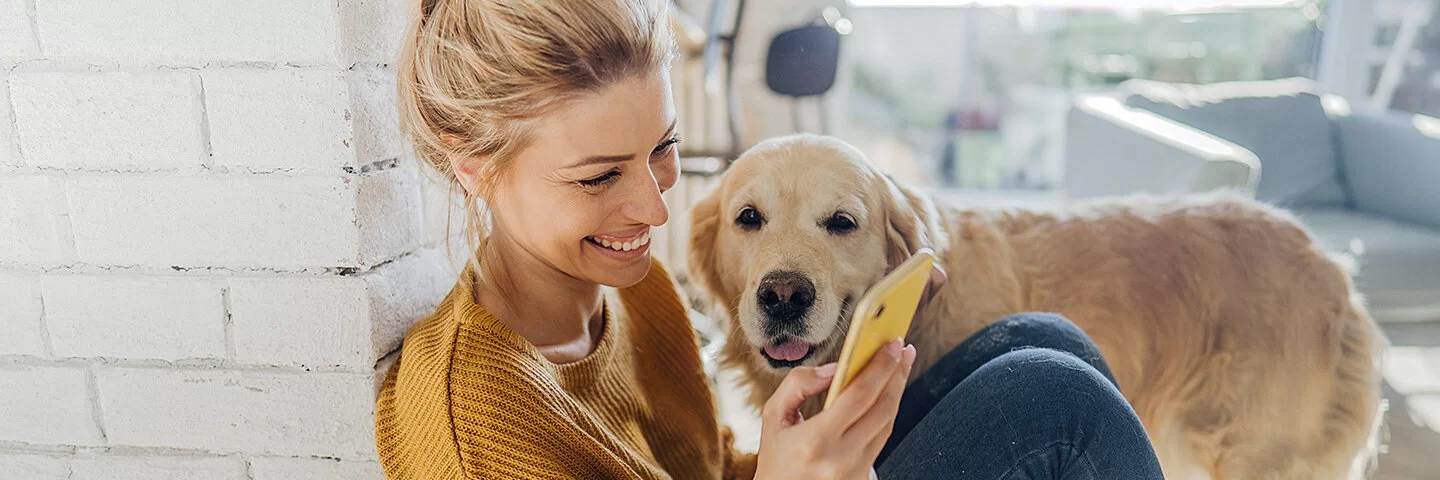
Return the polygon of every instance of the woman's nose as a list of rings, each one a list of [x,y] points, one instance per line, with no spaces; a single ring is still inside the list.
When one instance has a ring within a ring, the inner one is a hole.
[[[629,210],[628,214],[635,220],[653,226],[659,226],[665,224],[668,220],[668,208],[663,197],[659,184],[653,176],[645,175],[642,180],[637,181],[627,205]]]

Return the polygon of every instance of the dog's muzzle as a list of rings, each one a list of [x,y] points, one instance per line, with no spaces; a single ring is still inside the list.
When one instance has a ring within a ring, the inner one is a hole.
[[[757,291],[757,302],[766,319],[765,326],[766,333],[773,335],[787,334],[798,335],[804,334],[805,326],[803,320],[815,302],[816,292],[814,284],[806,276],[792,272],[779,271],[768,274],[760,281]]]

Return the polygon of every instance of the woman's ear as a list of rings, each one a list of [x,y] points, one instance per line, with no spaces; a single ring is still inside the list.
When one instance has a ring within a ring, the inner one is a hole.
[[[479,198],[480,180],[487,170],[485,167],[490,159],[480,156],[463,157],[455,156],[450,159],[451,170],[458,182],[468,195]]]
[[[690,233],[687,250],[687,265],[691,278],[697,282],[713,301],[721,301],[726,298],[717,265],[717,252],[718,234],[723,223],[719,210],[720,190],[718,186],[690,209]]]
[[[931,246],[931,227],[934,223],[935,214],[932,206],[926,198],[918,192],[896,182],[887,175],[881,176],[882,190],[882,199],[887,228],[886,237],[886,247],[887,263],[892,268],[902,263],[922,246]]]

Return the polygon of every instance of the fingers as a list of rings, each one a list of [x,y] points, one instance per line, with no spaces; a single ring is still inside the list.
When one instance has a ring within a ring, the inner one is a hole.
[[[897,369],[888,381],[876,402],[843,436],[846,443],[866,446],[864,452],[867,458],[874,458],[883,447],[891,432],[905,387],[909,372],[915,357],[915,350],[913,345],[906,347],[902,353],[901,368]]]
[[[768,426],[773,425],[780,428],[788,427],[799,423],[800,419],[797,414],[797,410],[806,399],[819,393],[828,388],[835,374],[836,366],[833,362],[819,367],[796,367],[789,372],[762,408],[762,421]]]
[[[860,417],[870,410],[902,363],[903,351],[900,340],[897,339],[886,344],[873,356],[862,370],[844,389],[828,408],[815,418],[830,434],[838,436],[849,429]]]

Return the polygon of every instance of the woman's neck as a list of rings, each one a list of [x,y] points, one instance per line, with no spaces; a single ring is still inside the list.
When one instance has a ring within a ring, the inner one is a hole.
[[[485,266],[485,273],[474,287],[475,301],[515,332],[537,347],[546,358],[555,363],[568,363],[584,359],[598,343],[603,327],[603,305],[600,285],[570,276],[545,262],[522,247],[500,235],[492,236],[482,261]]]

